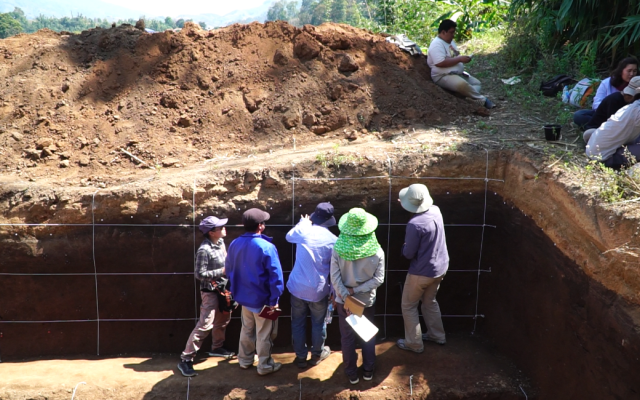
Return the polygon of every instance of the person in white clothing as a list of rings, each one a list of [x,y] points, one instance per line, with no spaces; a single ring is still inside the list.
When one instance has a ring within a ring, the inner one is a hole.
[[[624,91],[626,93],[635,92],[635,102],[621,108],[597,129],[589,129],[584,134],[584,139],[587,144],[586,153],[589,158],[600,161],[607,167],[619,169],[623,166],[629,166],[636,163],[640,158],[640,99],[640,78],[633,78]]]
[[[431,75],[434,83],[443,88],[460,94],[469,99],[489,109],[494,108],[495,104],[486,97],[480,94],[481,89],[481,85],[480,81],[464,71],[464,64],[471,62],[471,56],[461,56],[454,40],[457,24],[453,21],[449,19],[445,19],[440,24],[438,28],[438,35],[431,43],[428,50],[427,62],[431,70]]]
[[[637,75],[638,71],[638,60],[634,57],[627,57],[620,61],[616,69],[612,72],[611,76],[603,80],[600,84],[593,99],[592,109],[582,109],[575,112],[573,117],[574,123],[584,130],[586,129],[585,126],[593,116],[601,102],[608,96],[614,93],[621,92],[627,86],[631,79]]]

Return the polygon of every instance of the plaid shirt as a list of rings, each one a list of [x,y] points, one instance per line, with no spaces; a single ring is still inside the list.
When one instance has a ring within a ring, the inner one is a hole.
[[[213,243],[206,237],[196,253],[195,274],[196,279],[200,280],[200,287],[202,291],[209,292],[213,291],[213,287],[211,281],[223,276],[222,270],[225,265],[225,261],[227,253],[225,244],[223,238],[219,239],[217,243]]]

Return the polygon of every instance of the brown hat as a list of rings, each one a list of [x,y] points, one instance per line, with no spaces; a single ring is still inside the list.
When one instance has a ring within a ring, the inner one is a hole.
[[[244,212],[242,218],[243,224],[246,228],[248,226],[250,227],[262,223],[270,219],[270,214],[257,208],[251,208]]]

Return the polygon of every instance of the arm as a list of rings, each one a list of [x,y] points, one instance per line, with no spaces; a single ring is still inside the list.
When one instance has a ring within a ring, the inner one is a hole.
[[[272,307],[278,305],[279,298],[284,291],[283,276],[282,270],[277,250],[272,244],[265,252],[265,267],[269,273],[269,277],[270,297],[268,305]]]
[[[379,251],[380,255],[377,267],[372,278],[366,281],[357,287],[353,288],[353,292],[356,293],[367,292],[377,288],[384,282],[384,252]]]
[[[603,80],[599,86],[596,92],[595,96],[593,100],[593,104],[592,109],[595,111],[603,100],[610,92],[609,88],[611,84],[610,82],[610,78],[606,78],[608,79]]]
[[[338,297],[344,301],[349,294],[349,292],[342,280],[341,273],[339,265],[339,261],[337,253],[336,254],[335,249],[332,253],[330,274],[333,287],[335,292]]]
[[[286,240],[290,243],[298,244],[303,242],[303,236],[306,230],[312,226],[312,224],[308,216],[302,216],[299,223],[286,234]]]
[[[415,257],[419,247],[420,240],[419,234],[414,224],[410,223],[406,225],[405,242],[402,248],[402,252],[404,257],[411,260]]]
[[[434,64],[438,67],[441,68],[445,68],[452,67],[458,64],[458,63],[462,63],[465,64],[470,62],[471,61],[471,57],[467,56],[456,56],[458,57],[446,58],[441,62]]]

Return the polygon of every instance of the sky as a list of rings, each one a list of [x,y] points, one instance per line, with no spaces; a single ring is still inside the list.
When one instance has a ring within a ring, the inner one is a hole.
[[[108,3],[117,5],[137,10],[153,10],[154,15],[204,14],[209,13],[220,15],[224,15],[235,10],[241,10],[254,8],[259,6],[268,0],[210,0],[208,1],[202,0],[109,0],[102,0]]]

